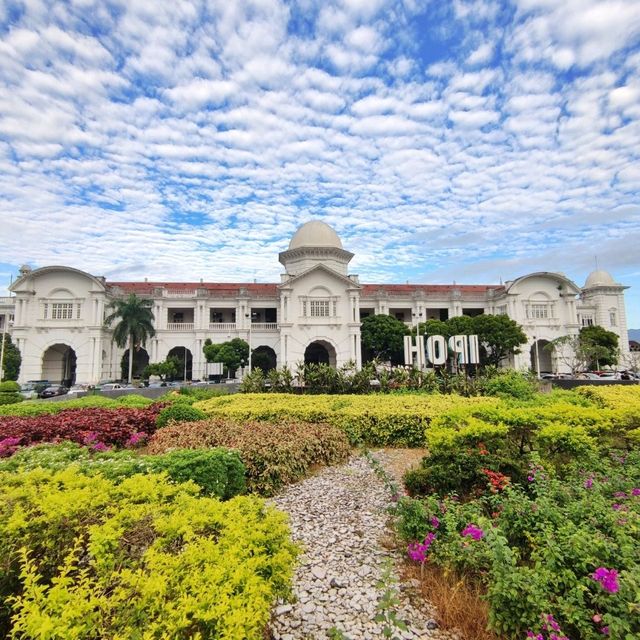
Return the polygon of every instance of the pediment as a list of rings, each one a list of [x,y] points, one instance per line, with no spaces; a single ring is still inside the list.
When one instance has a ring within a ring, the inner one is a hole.
[[[319,273],[335,281],[339,282],[344,286],[351,289],[361,289],[361,286],[349,278],[322,264],[318,264],[297,275],[291,277],[285,282],[277,286],[281,289],[290,287],[302,282]]]

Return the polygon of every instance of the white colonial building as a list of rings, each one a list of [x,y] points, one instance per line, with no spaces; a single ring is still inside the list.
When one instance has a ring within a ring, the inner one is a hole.
[[[175,354],[185,363],[185,378],[204,379],[207,373],[202,347],[208,338],[217,344],[238,336],[248,341],[254,350],[269,358],[272,365],[295,367],[301,361],[327,362],[337,367],[349,361],[361,365],[360,320],[371,314],[391,314],[410,326],[429,319],[445,319],[458,315],[505,314],[523,326],[530,343],[509,364],[514,367],[553,371],[563,370],[563,364],[543,347],[553,339],[578,332],[581,326],[597,324],[618,334],[623,355],[629,350],[623,289],[606,271],[591,272],[582,288],[560,273],[536,272],[499,285],[365,284],[348,271],[353,254],[344,249],[334,229],[320,221],[310,221],[299,228],[279,258],[284,268],[280,283],[132,282],[111,282],[71,267],[51,266],[32,270],[25,265],[10,290],[14,295],[0,299],[0,331],[9,330],[22,355],[20,381],[41,380],[91,383],[120,378],[124,352],[113,344],[111,329],[103,325],[112,299],[133,293],[153,301],[156,335],[135,354],[136,369]]]

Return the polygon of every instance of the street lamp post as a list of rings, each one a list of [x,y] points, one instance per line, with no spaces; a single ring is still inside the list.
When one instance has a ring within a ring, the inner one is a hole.
[[[421,311],[411,314],[416,322],[417,337],[421,336],[420,335],[419,330],[420,332],[420,327],[419,327],[421,319],[423,315],[423,314],[424,313]]]
[[[252,323],[253,313],[249,312],[244,315],[249,320],[248,340],[249,348],[248,365],[249,373],[251,373],[252,369]]]

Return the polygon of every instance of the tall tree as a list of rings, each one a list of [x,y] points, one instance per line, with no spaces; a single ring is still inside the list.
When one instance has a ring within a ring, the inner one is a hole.
[[[130,294],[128,298],[114,300],[109,306],[114,310],[105,320],[105,325],[110,326],[114,321],[118,320],[113,332],[113,340],[121,349],[128,345],[129,354],[128,383],[132,382],[133,359],[133,350],[145,344],[147,339],[155,335],[153,324],[154,316],[151,308],[154,303],[150,300],[140,298],[134,294]]]
[[[4,333],[4,338],[3,361],[0,365],[3,372],[2,380],[7,380],[14,381],[18,379],[21,363],[21,354],[17,347],[12,342],[11,337],[8,333]],[[0,342],[2,339],[2,335],[0,335]],[[2,350],[1,342],[0,344],[0,350]]]
[[[484,364],[499,366],[501,361],[510,355],[520,353],[520,345],[527,343],[527,337],[518,323],[504,315],[493,315],[487,314],[473,317],[471,325],[472,332],[478,335],[478,339],[483,351]]]
[[[618,363],[619,353],[619,346],[618,335],[613,332],[609,331],[598,325],[583,327],[580,331],[579,337],[583,349],[591,355],[588,358],[588,368],[595,369],[599,366],[612,366]]]
[[[240,338],[235,338],[227,342],[215,344],[210,341],[206,342],[203,347],[203,352],[207,362],[222,362],[227,369],[234,371],[238,369],[242,363],[248,363],[249,353],[249,344],[244,340]]]
[[[381,314],[367,317],[362,320],[361,327],[361,340],[363,345],[374,357],[398,363],[403,361],[404,336],[409,334],[409,329],[404,323],[392,316]]]

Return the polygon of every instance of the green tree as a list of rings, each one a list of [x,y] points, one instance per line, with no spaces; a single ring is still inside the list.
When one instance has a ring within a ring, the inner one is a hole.
[[[475,316],[471,320],[469,333],[477,334],[481,347],[483,364],[488,365],[499,366],[502,360],[512,354],[520,353],[520,345],[527,343],[527,337],[518,323],[504,315],[496,315],[487,314]]]
[[[143,370],[143,378],[147,379],[151,376],[158,376],[163,381],[177,376],[180,369],[181,361],[177,356],[169,356],[166,360],[158,363],[151,363]]]
[[[118,320],[113,332],[113,341],[121,348],[128,347],[129,353],[128,382],[132,382],[133,356],[133,350],[145,344],[147,339],[155,335],[153,324],[154,316],[151,310],[152,301],[140,298],[134,294],[130,294],[128,298],[116,299],[109,306],[113,311],[105,320],[106,326],[110,327],[114,321]]]
[[[13,343],[9,334],[5,332],[4,337],[4,355],[3,362],[0,363],[3,373],[2,380],[7,380],[14,381],[18,379],[21,365],[21,355],[19,350]]]
[[[441,335],[448,338],[450,329],[446,321],[431,319],[419,324],[419,332],[421,336]],[[416,335],[416,330],[412,329],[412,335]]]
[[[394,362],[403,362],[404,336],[410,333],[409,329],[404,323],[392,316],[382,314],[367,317],[362,320],[361,327],[361,343],[373,357]]]
[[[247,365],[249,357],[249,347],[248,343],[240,338],[235,338],[227,342],[216,344],[204,342],[203,351],[207,362],[222,362],[231,372],[237,370],[243,362]]]
[[[595,369],[601,366],[613,366],[618,363],[619,353],[618,335],[613,332],[609,331],[598,325],[594,325],[581,328],[579,336],[582,347],[589,355],[587,359],[589,369]]]

